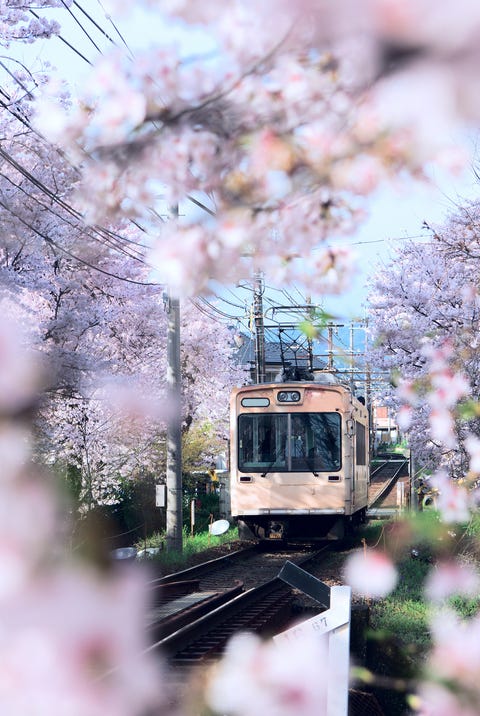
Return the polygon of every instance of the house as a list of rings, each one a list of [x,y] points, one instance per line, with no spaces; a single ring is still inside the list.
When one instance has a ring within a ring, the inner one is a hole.
[[[374,433],[374,437],[375,449],[383,445],[388,445],[397,443],[399,439],[399,430],[395,420],[392,416],[391,410],[385,405],[378,405],[375,401],[372,406],[372,421]]]
[[[265,382],[274,382],[279,380],[285,368],[296,367],[305,369],[309,367],[308,343],[303,335],[295,341],[290,340],[265,341]],[[254,338],[244,333],[237,333],[233,336],[236,347],[234,358],[237,364],[244,365],[248,367],[252,381],[255,382],[256,365],[255,344]],[[325,362],[313,354],[312,359],[312,370],[324,370],[326,366]]]

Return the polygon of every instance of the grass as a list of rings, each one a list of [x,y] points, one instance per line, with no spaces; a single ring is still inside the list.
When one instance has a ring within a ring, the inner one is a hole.
[[[151,559],[168,569],[178,569],[185,568],[191,562],[194,557],[203,553],[212,548],[230,544],[238,540],[238,529],[232,528],[227,532],[218,536],[212,535],[207,531],[191,536],[185,528],[183,532],[183,548],[181,552],[175,550],[167,551],[165,547],[166,537],[165,533],[155,533],[145,540],[135,545],[138,551],[147,547],[160,548],[160,552]]]
[[[425,600],[424,591],[425,580],[437,561],[450,558],[470,561],[480,567],[480,552],[478,548],[478,538],[480,534],[480,516],[474,516],[468,525],[462,527],[456,526],[454,532],[443,524],[434,512],[412,516],[401,522],[386,523],[372,522],[362,531],[362,535],[369,547],[385,548],[396,556],[396,563],[399,574],[397,586],[393,592],[385,598],[370,604],[370,638],[387,643],[395,642],[401,649],[412,666],[420,667],[431,645],[429,622],[434,607]],[[452,609],[464,620],[478,614],[480,607],[480,596],[475,598],[451,597],[445,605]]]
[[[410,655],[421,658],[427,652],[430,646],[430,637],[428,624],[429,618],[429,607],[425,601],[423,594],[423,584],[431,566],[427,562],[408,557],[398,565],[399,579],[397,587],[388,597],[375,603],[371,607],[371,629],[389,639],[394,638]]]

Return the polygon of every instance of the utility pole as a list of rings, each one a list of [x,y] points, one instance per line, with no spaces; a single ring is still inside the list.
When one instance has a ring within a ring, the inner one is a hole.
[[[310,371],[313,371],[314,366],[313,349],[313,345],[311,336],[307,336],[308,367]],[[307,294],[306,298],[307,314],[306,319],[313,325],[315,317],[315,312],[311,300],[311,296]]]
[[[328,370],[332,371],[334,370],[333,353],[333,324],[329,323],[328,326]]]
[[[255,334],[255,379],[256,383],[265,383],[265,344],[264,327],[263,304],[263,278],[261,272],[257,271],[254,276],[254,312]]]
[[[167,507],[166,512],[166,550],[181,552],[183,548],[182,482],[182,406],[181,383],[180,332],[180,302],[178,298],[172,298],[168,292],[166,299],[166,308],[168,317],[167,340],[167,402],[168,408],[166,466]],[[178,220],[180,208],[176,205],[170,208],[173,218]]]
[[[351,369],[350,380],[350,388],[353,394],[354,388],[354,371],[355,367],[354,348],[354,332],[353,321],[350,325],[350,365]]]
[[[371,370],[369,361],[365,363],[365,368],[366,404],[368,412],[369,422],[370,446],[370,456],[372,456],[375,443],[375,438],[373,422],[372,390]],[[365,320],[365,339],[364,350],[365,356],[368,356],[368,317]]]
[[[168,297],[167,313],[168,317],[167,346],[167,395],[168,407],[166,476],[167,498],[166,525],[166,543],[167,551],[182,551],[183,524],[182,517],[182,441],[181,426],[182,422],[181,399],[180,329],[180,300]]]

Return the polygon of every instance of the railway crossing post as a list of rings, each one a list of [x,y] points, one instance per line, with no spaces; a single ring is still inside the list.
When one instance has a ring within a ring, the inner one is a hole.
[[[312,632],[319,636],[326,635],[328,639],[328,656],[326,716],[347,716],[348,712],[350,642],[351,588],[347,586],[339,586],[329,587],[315,577],[291,562],[287,561],[278,576],[289,585],[301,591],[314,599],[325,607],[325,611],[277,635],[274,640],[293,640],[307,633]]]

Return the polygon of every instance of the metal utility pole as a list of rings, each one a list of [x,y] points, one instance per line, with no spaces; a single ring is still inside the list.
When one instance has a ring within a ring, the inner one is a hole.
[[[254,312],[255,334],[255,379],[256,383],[261,383],[265,382],[265,344],[264,327],[263,304],[263,278],[261,272],[256,272],[254,276]]]
[[[350,380],[350,388],[353,394],[355,381],[354,378],[355,363],[354,352],[354,332],[353,321],[350,325],[350,361],[351,361],[350,365],[351,369]]]
[[[365,368],[366,403],[369,419],[370,447],[370,454],[372,456],[375,445],[375,437],[373,421],[372,391],[372,381],[370,363],[366,361]],[[365,321],[365,343],[364,348],[365,356],[368,356],[368,318]]]
[[[333,371],[334,367],[333,356],[333,324],[328,324],[328,370]]]
[[[169,417],[167,427],[167,445],[166,476],[167,498],[166,525],[166,543],[167,551],[182,551],[183,524],[182,517],[182,442],[181,425],[182,421],[181,402],[181,374],[180,351],[180,307],[179,300],[169,297],[167,309],[168,317],[167,348],[167,396]]]

